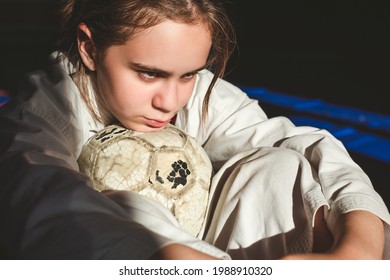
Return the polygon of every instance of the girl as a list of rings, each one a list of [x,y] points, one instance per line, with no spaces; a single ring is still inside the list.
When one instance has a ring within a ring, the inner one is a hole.
[[[285,117],[268,119],[256,101],[250,99],[238,88],[222,79],[227,60],[234,46],[235,38],[221,3],[215,0],[67,0],[62,10],[63,32],[59,51],[47,69],[31,73],[22,85],[19,94],[1,109],[1,146],[0,168],[2,175],[0,202],[3,218],[0,242],[2,258],[57,259],[263,259],[374,259],[389,258],[390,216],[384,202],[374,189],[365,173],[354,163],[341,143],[326,131],[310,127],[296,127]],[[207,216],[201,233],[195,237],[180,231],[168,210],[135,193],[119,192],[100,193],[92,190],[90,180],[79,172],[77,162],[82,146],[94,132],[113,122],[118,122],[130,129],[144,132],[159,131],[173,119],[176,125],[197,139],[207,152],[212,162],[215,174],[212,180]]]

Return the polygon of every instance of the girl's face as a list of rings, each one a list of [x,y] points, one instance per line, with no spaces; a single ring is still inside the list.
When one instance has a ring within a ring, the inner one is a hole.
[[[194,88],[197,72],[205,67],[211,45],[211,38],[208,29],[201,25],[191,25],[170,21],[166,21],[145,30],[129,40],[123,45],[113,45],[107,51],[103,61],[99,64],[95,64],[98,86],[109,109],[118,120],[126,127],[135,131],[148,132],[160,130],[168,124],[170,120],[188,101]]]

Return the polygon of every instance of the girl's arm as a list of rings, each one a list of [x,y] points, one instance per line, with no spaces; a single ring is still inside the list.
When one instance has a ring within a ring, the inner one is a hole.
[[[144,203],[144,197],[135,193],[129,205],[117,203],[112,196],[95,191],[89,179],[79,172],[77,163],[78,149],[82,146],[87,122],[80,114],[80,98],[75,91],[75,87],[68,75],[57,66],[52,66],[49,70],[32,73],[23,84],[18,95],[0,109],[0,172],[2,182],[0,188],[0,210],[3,214],[0,235],[0,259],[147,259],[159,249],[173,242],[194,246],[201,251],[213,252],[218,255],[227,255],[208,244],[191,236],[182,234],[168,219],[164,219],[164,212],[155,205]],[[152,220],[157,226],[146,226]],[[118,193],[116,198],[128,198]]]
[[[181,244],[171,244],[162,248],[155,253],[150,259],[161,260],[218,260],[218,258],[212,256],[201,252]]]

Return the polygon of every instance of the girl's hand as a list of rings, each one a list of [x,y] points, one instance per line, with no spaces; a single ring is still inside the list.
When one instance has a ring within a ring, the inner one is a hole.
[[[284,260],[306,260],[310,259],[315,260],[338,260],[347,259],[351,260],[355,259],[368,260],[378,260],[382,258],[384,246],[384,229],[383,222],[375,215],[370,212],[361,210],[356,210],[343,215],[338,222],[334,234],[334,244],[328,251],[309,254],[302,254],[288,255],[282,258]]]

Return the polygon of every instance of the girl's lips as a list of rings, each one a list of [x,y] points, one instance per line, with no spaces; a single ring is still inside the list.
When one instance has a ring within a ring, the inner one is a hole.
[[[146,123],[149,127],[158,128],[162,128],[166,126],[170,121],[171,120],[161,121],[163,120],[147,119],[146,120],[147,123]]]

